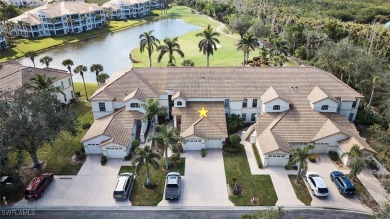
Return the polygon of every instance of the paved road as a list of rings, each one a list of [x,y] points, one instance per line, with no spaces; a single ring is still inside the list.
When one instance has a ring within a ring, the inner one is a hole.
[[[33,218],[35,217],[41,219],[66,219],[70,218],[75,219],[95,219],[129,218],[144,219],[142,218],[155,219],[165,218],[176,219],[188,218],[201,219],[206,219],[210,218],[215,219],[238,219],[242,213],[253,213],[255,210],[245,210],[244,208],[241,210],[177,210],[170,209],[162,210],[150,210],[149,208],[145,208],[145,210],[73,210],[75,211],[67,210],[30,210],[29,215],[25,216],[20,216],[20,211],[18,216],[4,216],[8,213],[1,210],[0,214],[2,219],[9,218]],[[323,210],[319,209],[298,209],[294,210],[288,210],[288,214],[283,218],[301,218],[330,219],[328,218],[337,219],[367,219],[372,218],[372,216],[353,212],[347,212],[327,209]]]

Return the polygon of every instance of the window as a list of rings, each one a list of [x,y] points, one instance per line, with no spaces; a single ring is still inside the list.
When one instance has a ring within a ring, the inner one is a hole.
[[[327,105],[323,105],[321,108],[321,110],[328,110],[329,106]]]
[[[69,87],[72,86],[71,79],[72,78],[68,78]]]
[[[273,110],[280,110],[280,105],[274,105],[273,108]]]
[[[230,103],[229,99],[225,99],[224,103],[224,107],[227,108],[229,108],[230,104]]]
[[[256,108],[257,106],[257,99],[253,99],[252,106],[252,107]]]
[[[247,101],[249,100],[245,99],[244,98],[242,107],[245,108],[247,107]]]
[[[74,94],[72,90],[71,92],[71,98],[73,99],[74,98]]]
[[[67,97],[65,93],[63,94],[64,98],[64,102],[67,102]]]
[[[256,121],[256,113],[252,113],[251,116],[251,121]]]
[[[106,111],[106,108],[105,103],[101,102],[97,104],[99,105],[99,111]]]
[[[182,106],[182,101],[178,101],[177,104],[177,106]]]
[[[242,118],[245,122],[246,120],[246,113],[242,113],[241,119]]]
[[[355,100],[352,104],[352,108],[356,108],[357,104],[357,100]]]
[[[61,89],[64,90],[64,83],[65,82],[61,81]]]
[[[132,108],[140,108],[140,107],[139,103],[131,103],[130,106]]]

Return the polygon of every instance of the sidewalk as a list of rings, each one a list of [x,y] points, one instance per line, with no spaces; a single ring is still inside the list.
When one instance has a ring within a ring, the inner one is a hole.
[[[390,200],[390,196],[382,186],[378,179],[376,178],[368,168],[364,167],[363,171],[357,176],[358,178],[371,195],[379,205],[382,205],[386,202]]]

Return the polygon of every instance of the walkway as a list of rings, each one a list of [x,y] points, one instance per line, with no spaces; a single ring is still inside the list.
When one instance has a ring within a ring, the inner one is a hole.
[[[372,174],[372,171],[365,167],[363,170],[357,177],[372,196],[376,202],[380,205],[384,204],[386,202],[390,201],[390,196],[382,186],[378,179]]]
[[[223,33],[223,29],[227,26],[225,24],[214,19],[210,17],[205,15],[208,19],[215,22],[220,24],[220,26],[216,28],[216,31],[226,36],[237,39],[239,39],[241,38],[234,35],[225,33],[224,31]]]
[[[240,142],[244,145],[247,157],[252,175],[270,175],[272,181],[277,195],[278,196],[278,200],[276,203],[277,206],[305,206],[297,197],[294,190],[292,185],[287,175],[296,175],[296,170],[285,170],[284,167],[270,167],[262,169],[259,169],[254,155],[251,143],[247,141]]]

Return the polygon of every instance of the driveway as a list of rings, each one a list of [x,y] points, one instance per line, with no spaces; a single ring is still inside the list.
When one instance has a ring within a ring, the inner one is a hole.
[[[36,207],[59,206],[131,206],[130,201],[115,201],[112,197],[113,190],[116,185],[117,175],[121,166],[124,165],[130,165],[121,159],[109,159],[105,166],[101,166],[100,161],[100,156],[89,156],[86,160],[77,175],[57,176],[45,192],[42,198],[38,199],[39,200],[28,201],[24,199],[15,204],[14,206],[25,207]]]
[[[182,192],[179,200],[173,201],[162,200],[157,206],[233,206],[228,197],[228,193],[222,153],[222,149],[208,149],[206,157],[202,158],[199,151],[187,151],[184,155],[186,159],[185,170],[185,176],[182,176]]]
[[[326,198],[320,198],[313,196],[311,191],[312,199],[311,206],[339,207],[351,209],[368,210],[367,208],[362,205],[360,201],[356,196],[350,197],[345,197],[340,194],[336,185],[331,181],[330,177],[330,173],[333,171],[338,170],[337,168],[330,159],[327,155],[320,155],[320,161],[315,162],[317,163],[308,162],[308,171],[313,171],[317,172],[321,176],[322,176],[328,188],[329,192],[329,196]],[[345,173],[345,174],[349,172],[349,170],[339,170],[340,171]],[[307,186],[309,190],[309,185],[306,183]]]

